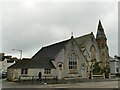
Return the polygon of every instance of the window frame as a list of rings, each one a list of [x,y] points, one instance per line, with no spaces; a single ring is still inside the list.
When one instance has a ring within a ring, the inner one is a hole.
[[[116,67],[116,72],[119,73],[119,67]]]
[[[69,70],[77,70],[77,56],[73,51],[71,54],[70,52],[69,59]]]
[[[49,75],[51,74],[51,69],[44,69],[44,74]]]
[[[28,73],[28,69],[21,69],[21,74],[23,75],[27,75]]]

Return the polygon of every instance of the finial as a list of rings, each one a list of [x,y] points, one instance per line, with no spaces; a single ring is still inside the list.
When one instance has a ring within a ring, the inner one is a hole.
[[[90,33],[93,34],[93,32]]]
[[[73,32],[71,32],[71,40],[73,37]]]
[[[73,36],[73,32],[71,32],[71,36]]]

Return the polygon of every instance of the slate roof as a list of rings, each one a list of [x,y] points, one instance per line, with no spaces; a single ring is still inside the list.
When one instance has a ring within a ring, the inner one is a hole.
[[[115,55],[114,57],[118,59],[119,61],[120,59],[120,57]]]
[[[42,57],[47,57],[51,59],[54,59],[55,57],[59,52],[67,43],[67,42],[71,39],[67,40],[54,44],[50,45],[51,46],[42,47],[32,58],[32,60],[36,60]]]
[[[120,60],[120,57],[117,57],[118,60]]]
[[[20,60],[13,65],[8,68],[17,69],[21,69],[34,68],[39,68],[37,69],[42,68],[48,69],[52,68],[50,69],[55,68],[53,64],[52,63],[49,58],[43,57],[38,58],[40,59],[33,61],[35,60],[28,59]]]
[[[20,68],[24,68],[22,69],[29,68],[46,68],[47,69],[54,68],[56,67],[52,64],[51,60],[55,58],[55,57],[59,52],[66,44],[69,40],[67,40],[54,44],[41,48],[31,59],[32,60],[26,59],[20,60],[13,65],[8,68],[17,68],[15,69]]]
[[[56,55],[61,51],[59,50],[63,50],[61,49],[72,39],[70,39],[57,43],[44,47],[42,47],[31,59],[34,61],[33,64],[36,60],[38,63],[38,61],[42,63],[44,63],[40,65],[45,65],[43,64],[48,65],[49,65],[52,59],[55,59]],[[93,33],[91,33],[77,38],[75,38],[75,40],[78,44],[80,47],[81,45],[82,44],[87,41],[89,41],[87,40],[92,38],[90,37],[94,37]],[[41,59],[41,57],[44,58],[49,58],[49,60],[43,59]]]
[[[28,67],[30,64],[30,60],[20,60],[18,61],[14,64],[7,68],[17,69],[21,68],[21,69],[25,68],[24,69],[28,68]]]
[[[6,61],[8,62],[6,63],[13,63],[15,61],[10,59]]]
[[[92,32],[91,33],[84,35],[80,37],[75,38],[76,41],[80,48],[84,45],[86,41],[91,40],[93,37],[94,39],[94,36]]]
[[[61,49],[72,39],[70,39],[57,43],[44,47],[41,48],[31,59],[32,60],[26,60],[28,59],[17,61],[19,62],[15,62],[17,63],[13,65],[8,68],[25,68],[23,69],[28,68],[47,68],[45,69],[50,68],[54,68],[56,67],[52,64],[51,60],[54,59],[55,59],[56,55],[61,51],[59,50],[63,50]],[[80,46],[90,39],[92,38],[90,37],[94,37],[93,33],[91,33],[77,38],[75,38],[75,40],[78,44]]]
[[[119,59],[117,58],[109,57],[109,62],[119,62]]]

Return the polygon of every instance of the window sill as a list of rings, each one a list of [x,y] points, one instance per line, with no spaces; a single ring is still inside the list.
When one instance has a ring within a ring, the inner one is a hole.
[[[26,74],[21,74],[21,76],[23,76],[26,77],[24,76],[28,77],[30,75]]]
[[[70,72],[67,74],[78,74],[78,72]]]

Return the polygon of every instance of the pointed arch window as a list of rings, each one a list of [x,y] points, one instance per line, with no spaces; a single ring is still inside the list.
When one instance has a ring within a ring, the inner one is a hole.
[[[96,60],[96,50],[94,45],[93,44],[90,48],[91,56],[91,60]]]
[[[77,57],[75,53],[71,53],[69,56],[69,69],[77,69]]]

